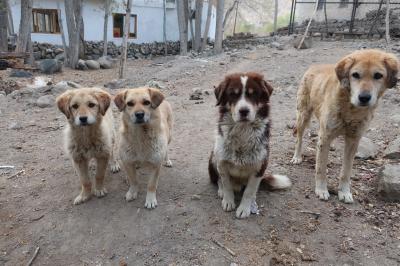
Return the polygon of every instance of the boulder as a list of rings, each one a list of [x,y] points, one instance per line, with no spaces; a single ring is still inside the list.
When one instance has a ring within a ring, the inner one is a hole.
[[[65,54],[63,53],[59,53],[61,54],[57,54],[55,57],[55,59],[56,59],[63,62],[65,61]]]
[[[59,94],[63,93],[64,92],[70,88],[67,81],[61,81],[54,85],[54,86],[52,90],[53,93],[58,95]]]
[[[111,58],[107,56],[103,56],[98,59],[98,63],[100,64],[101,68],[106,69],[110,69],[114,67],[114,63],[112,59],[113,58]]]
[[[82,70],[88,70],[88,68],[84,60],[80,59],[79,58],[77,65],[77,69]]]
[[[86,65],[89,69],[96,70],[100,69],[100,63],[94,60],[86,60]]]
[[[389,159],[400,159],[400,137],[398,137],[398,138],[390,142],[386,148],[384,152],[384,158]]]
[[[400,201],[400,164],[388,164],[384,166],[380,172],[380,178],[379,182],[378,191],[384,196],[386,200],[393,201]]]
[[[302,42],[302,47],[301,45],[300,49],[308,49],[312,47],[312,37],[309,37],[309,36],[305,38],[303,44]],[[301,39],[302,41],[302,36],[299,36],[294,39],[293,44],[294,48],[298,49],[296,48],[299,46]]]
[[[39,97],[36,102],[36,105],[41,108],[46,108],[54,105],[54,97],[50,95],[45,95],[40,97]]]
[[[284,45],[281,44],[281,43],[274,41],[276,42],[272,42],[271,45],[270,43],[271,47],[275,48],[279,50],[283,50],[284,49]]]
[[[32,73],[29,72],[24,70],[12,69],[9,76],[11,77],[24,78],[29,78],[33,76]]]
[[[42,73],[48,74],[52,74],[63,71],[62,70],[62,63],[56,59],[44,59],[46,60],[42,60],[39,64],[39,69],[40,69]]]
[[[115,79],[111,81],[105,84],[104,83],[104,87],[108,88],[109,89],[118,89],[123,87],[126,86],[126,79]]]
[[[162,90],[164,90],[166,87],[162,82],[153,80],[149,80],[151,81],[147,82],[146,86],[148,87],[155,88]]]
[[[373,141],[368,138],[364,137],[362,137],[360,141],[356,155],[356,158],[365,159],[375,158],[378,153],[378,147]]]

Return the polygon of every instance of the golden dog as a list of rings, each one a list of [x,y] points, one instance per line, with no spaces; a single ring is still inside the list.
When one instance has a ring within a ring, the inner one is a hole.
[[[330,144],[338,135],[343,135],[345,139],[345,144],[342,169],[340,175],[338,193],[339,200],[348,203],[352,203],[353,199],[350,187],[351,183],[350,178],[354,158],[360,139],[370,124],[379,99],[387,88],[391,88],[396,85],[399,65],[398,59],[392,54],[376,50],[364,50],[355,52],[340,60],[336,65],[322,65],[310,67],[303,77],[297,96],[297,124],[296,128],[297,138],[295,152],[291,162],[298,165],[302,160],[302,137],[313,113],[318,118],[320,127],[318,137],[315,182],[315,194],[322,200],[328,200],[329,194],[327,187],[326,169]]]
[[[127,173],[130,186],[125,198],[129,201],[136,199],[138,192],[138,183],[137,179],[136,168],[142,166],[148,166],[151,170],[150,177],[148,183],[145,207],[151,209],[157,207],[156,193],[160,169],[164,161],[166,166],[171,167],[172,163],[168,158],[168,145],[171,141],[172,121],[172,110],[170,104],[164,99],[164,95],[158,90],[153,88],[137,88],[124,90],[116,95],[114,100],[116,105],[122,113],[122,123],[120,131],[120,135],[119,152],[121,160]]]
[[[118,164],[113,157],[114,129],[112,111],[109,107],[111,102],[111,96],[105,91],[95,88],[82,88],[75,90],[68,90],[58,97],[56,101],[59,110],[64,113],[68,120],[68,124],[65,130],[64,140],[67,152],[72,159],[73,164],[80,178],[82,188],[80,194],[74,199],[74,204],[79,204],[88,200],[91,196],[92,186],[89,175],[89,163],[91,159],[96,159],[97,163],[97,170],[95,180],[94,196],[101,197],[106,195],[107,191],[104,185],[105,172],[110,158],[113,163],[111,169],[114,173],[120,170]]]

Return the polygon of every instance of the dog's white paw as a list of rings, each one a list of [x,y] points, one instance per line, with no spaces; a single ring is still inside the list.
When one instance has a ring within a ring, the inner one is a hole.
[[[107,192],[108,193],[106,189],[107,188],[102,187],[104,188],[98,189],[94,189],[93,193],[96,197],[100,198],[106,196]]]
[[[171,161],[172,160],[169,160],[165,161],[163,165],[166,167],[172,167],[173,165]]]
[[[320,200],[328,201],[326,200],[328,200],[330,195],[327,189],[316,188],[315,191],[315,193]]]
[[[343,191],[339,190],[338,192],[338,196],[339,200],[345,203],[349,203],[349,204],[354,202],[353,199],[352,195],[350,191]]]
[[[156,193],[154,192],[147,192],[145,206],[146,207],[144,208],[153,209],[157,206]]]
[[[90,194],[82,193],[80,193],[74,200],[73,204],[76,205],[78,205],[87,201],[90,199]]]
[[[290,162],[293,164],[300,164],[302,161],[302,156],[293,156]]]
[[[224,196],[222,202],[222,206],[223,210],[229,212],[229,211],[233,211],[234,210],[236,206],[235,207],[234,199],[232,199],[228,197]]]
[[[131,186],[125,196],[126,201],[128,201],[128,202],[136,199],[138,194],[137,190],[134,188],[132,187]]]
[[[251,203],[243,202],[239,205],[239,206],[236,211],[236,217],[240,219],[242,218],[246,218],[250,216],[251,212]]]
[[[218,190],[218,197],[221,199],[223,199],[223,194],[224,196],[223,191],[220,187]]]
[[[120,171],[121,169],[119,164],[118,161],[114,161],[113,163],[112,161],[111,167],[111,171],[112,173],[116,173]]]

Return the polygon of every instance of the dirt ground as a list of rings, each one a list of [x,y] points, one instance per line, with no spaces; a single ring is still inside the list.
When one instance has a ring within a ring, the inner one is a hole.
[[[140,86],[153,79],[165,83],[164,93],[173,106],[175,121],[173,140],[170,146],[170,158],[175,166],[162,169],[158,191],[158,207],[151,211],[144,209],[146,176],[141,177],[139,198],[132,202],[125,202],[124,197],[128,187],[125,181],[125,173],[108,174],[106,178],[107,196],[101,199],[93,198],[85,204],[73,206],[72,201],[79,192],[79,182],[70,162],[62,148],[62,131],[66,118],[54,107],[41,109],[24,100],[18,101],[8,97],[1,97],[0,114],[0,165],[15,165],[14,170],[0,170],[0,265],[25,265],[33,255],[37,246],[41,248],[33,265],[230,265],[235,262],[239,265],[400,265],[400,204],[385,202],[377,193],[378,170],[384,163],[381,152],[375,160],[355,160],[353,184],[355,203],[351,205],[340,203],[335,193],[341,161],[343,140],[337,139],[334,151],[330,152],[329,175],[333,195],[327,203],[317,200],[313,193],[313,181],[315,157],[315,120],[305,139],[306,159],[302,164],[294,166],[289,163],[294,147],[294,140],[290,126],[294,123],[296,91],[301,76],[309,65],[315,63],[334,63],[342,56],[362,46],[379,48],[380,42],[317,42],[312,49],[297,51],[292,48],[281,50],[265,47],[258,47],[252,50],[239,50],[212,57],[172,57],[130,61],[127,77],[129,86]],[[244,220],[236,219],[234,212],[227,213],[222,210],[216,187],[210,184],[207,169],[208,157],[213,145],[216,120],[216,112],[213,86],[218,84],[224,75],[235,71],[255,71],[263,73],[273,85],[271,158],[268,171],[289,176],[294,186],[288,191],[259,191],[257,200],[261,213]],[[367,136],[380,146],[380,152],[399,132],[399,126],[389,119],[400,112],[400,89],[388,90],[381,103]],[[68,70],[51,77],[54,81],[71,80],[86,86],[102,86],[117,76],[117,69],[84,72]],[[198,87],[212,93],[201,100],[189,100],[192,89]],[[11,129],[10,125],[17,122],[21,129]],[[23,169],[23,174],[14,176]]]

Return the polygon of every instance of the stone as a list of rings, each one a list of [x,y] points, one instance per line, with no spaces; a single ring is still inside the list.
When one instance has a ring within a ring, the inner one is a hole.
[[[379,175],[380,177],[378,188],[379,193],[383,195],[386,200],[393,201],[400,201],[400,164],[386,164],[381,170]]]
[[[64,52],[64,50],[60,48],[56,48],[54,51],[55,54],[58,55]]]
[[[312,47],[312,37],[307,36],[304,40],[304,42],[303,42],[301,47],[299,48],[302,49],[308,49]],[[299,45],[302,38],[302,36],[299,36],[294,39],[293,44],[294,48],[298,49],[297,48]]]
[[[389,159],[400,159],[400,137],[398,137],[398,138],[390,142],[387,146],[384,152],[384,158]]]
[[[56,59],[63,62],[65,61],[65,54],[63,53],[59,53],[61,54],[57,54],[55,57],[55,59]]]
[[[80,59],[79,58],[77,65],[77,69],[82,70],[88,70],[88,68],[84,60]]]
[[[162,82],[153,80],[149,80],[151,81],[147,82],[146,86],[149,87],[156,88],[162,90],[166,89],[166,87]]]
[[[54,105],[54,100],[55,100],[53,96],[49,95],[45,95],[40,97],[39,97],[36,102],[36,105],[41,108],[46,108]]]
[[[9,125],[8,129],[11,130],[18,130],[22,129],[22,125],[21,125],[17,122],[13,122]]]
[[[11,77],[24,78],[29,78],[33,76],[32,73],[29,72],[24,70],[12,69],[9,76]]]
[[[279,50],[283,50],[284,49],[284,45],[280,44],[282,43],[277,42],[273,42],[269,45],[272,45],[270,46]]]
[[[190,95],[189,100],[201,100],[203,99],[202,94],[203,94],[201,88],[194,88],[193,87],[192,92]]]
[[[107,89],[112,89],[112,90],[121,88],[125,86],[126,84],[126,79],[115,79],[111,81],[105,84],[104,83],[104,87],[109,88]]]
[[[98,59],[98,63],[100,64],[101,68],[106,69],[110,69],[114,67],[114,64],[111,58],[107,56],[103,56]]]
[[[71,81],[67,81],[68,86],[69,86],[73,88],[80,88],[83,87],[79,84],[75,82]]]
[[[54,85],[54,86],[52,90],[54,94],[60,94],[64,92],[69,89],[69,86],[67,81],[61,81]]]
[[[85,62],[87,67],[92,70],[96,70],[100,69],[100,63],[94,60],[86,60],[86,62]]]
[[[35,61],[37,61],[41,59],[41,52],[39,51],[35,52],[33,52],[33,56]]]
[[[379,152],[378,147],[371,139],[364,137],[362,137],[359,144],[357,152],[355,156],[356,158],[365,159],[375,158]]]
[[[41,71],[42,72],[46,74],[52,74],[63,71],[62,70],[62,63],[59,61],[55,59],[44,59],[46,60],[42,60],[39,64],[39,68]]]

